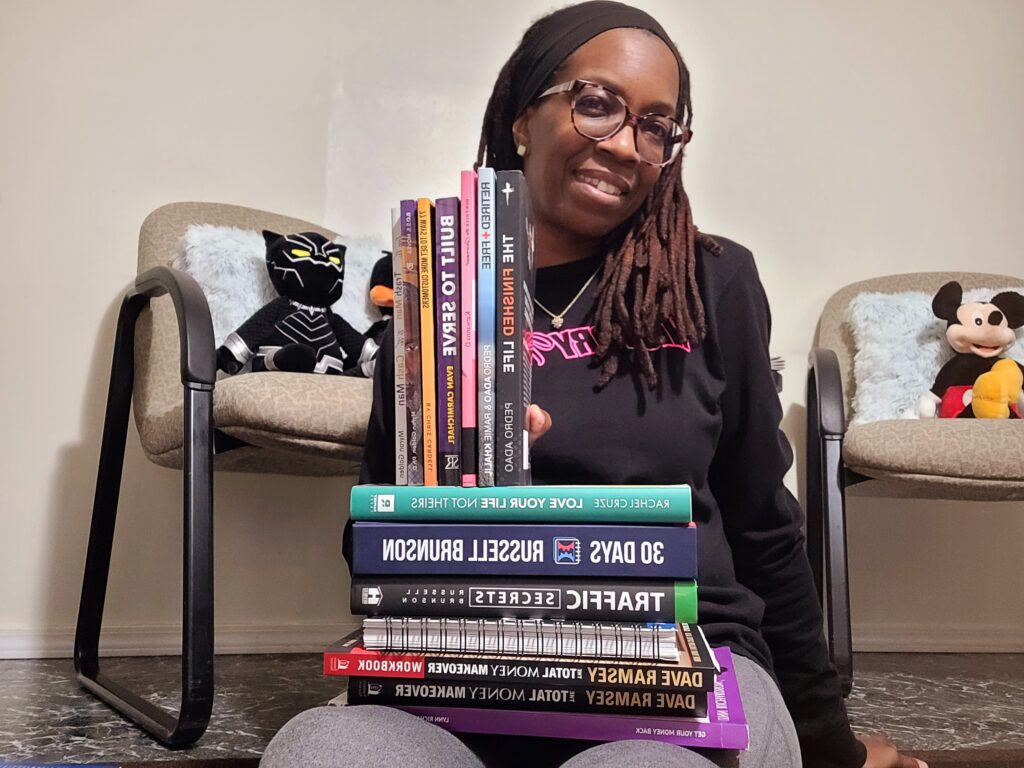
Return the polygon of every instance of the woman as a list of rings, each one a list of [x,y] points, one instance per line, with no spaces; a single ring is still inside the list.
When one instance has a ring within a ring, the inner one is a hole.
[[[528,181],[536,226],[536,313],[533,339],[535,404],[529,413],[534,483],[687,483],[692,487],[694,515],[700,531],[700,622],[712,644],[731,646],[751,730],[750,749],[738,755],[709,751],[704,756],[671,745],[634,741],[594,746],[575,741],[454,737],[393,709],[363,707],[299,716],[268,747],[265,766],[284,765],[285,754],[308,733],[327,744],[337,761],[317,765],[481,765],[515,765],[618,766],[785,766],[916,767],[924,764],[899,754],[887,740],[852,735],[837,678],[824,646],[820,611],[803,547],[800,507],[782,484],[792,456],[778,427],[782,411],[769,373],[769,308],[750,253],[735,243],[696,232],[681,179],[682,149],[691,137],[689,74],[677,50],[660,25],[645,13],[621,4],[597,0],[557,11],[533,24],[502,71],[487,107],[478,160],[497,168],[522,168]],[[394,482],[392,338],[387,336],[379,360],[361,482]]]

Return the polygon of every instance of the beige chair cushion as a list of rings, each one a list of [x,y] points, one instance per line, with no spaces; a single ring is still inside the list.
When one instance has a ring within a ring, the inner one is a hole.
[[[917,487],[918,495],[955,497],[977,499],[1024,499],[1024,424],[1019,420],[928,419],[924,420],[899,420],[874,422],[849,428],[843,442],[843,458],[846,466],[856,472],[876,479],[908,482]],[[920,493],[929,487],[937,493]]]
[[[283,452],[310,454],[348,465],[360,462],[372,398],[372,381],[363,378],[306,374],[266,372],[242,374],[218,380],[214,393],[214,424],[216,428],[253,446]],[[180,403],[151,421],[151,427],[142,438],[144,450],[153,461],[166,466],[180,466],[183,408]]]
[[[215,424],[224,432],[252,444],[270,448],[291,448],[305,452],[345,453],[350,447],[361,447],[364,442],[372,398],[372,384],[369,379],[353,377],[286,373],[256,373],[225,378],[218,383],[215,393],[214,414]]]

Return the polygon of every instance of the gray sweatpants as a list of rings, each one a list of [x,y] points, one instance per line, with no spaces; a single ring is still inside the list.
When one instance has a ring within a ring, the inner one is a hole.
[[[799,768],[800,754],[794,726],[773,679],[756,664],[742,657],[734,656],[735,668],[750,729],[749,749],[739,752],[716,750],[695,751],[660,742],[636,740],[613,742],[596,745],[580,740],[468,735],[458,737],[415,716],[393,708],[365,705],[349,707],[320,707],[302,712],[284,725],[267,746],[259,768],[502,768],[506,766],[582,768],[739,768]]]

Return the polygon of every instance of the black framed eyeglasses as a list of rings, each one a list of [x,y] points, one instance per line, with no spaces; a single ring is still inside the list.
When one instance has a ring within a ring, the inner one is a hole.
[[[594,141],[602,141],[614,135],[626,125],[631,124],[634,129],[634,142],[637,155],[646,163],[660,167],[671,163],[691,136],[691,132],[671,116],[654,113],[639,115],[632,112],[622,97],[605,86],[585,80],[572,80],[548,88],[538,96],[538,100],[554,94],[569,92],[571,96],[571,114],[574,127],[579,134]]]

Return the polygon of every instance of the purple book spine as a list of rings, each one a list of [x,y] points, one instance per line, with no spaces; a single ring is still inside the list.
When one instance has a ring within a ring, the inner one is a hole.
[[[439,484],[462,486],[461,454],[461,358],[459,325],[460,303],[460,247],[459,200],[456,196],[436,200],[435,206],[435,287],[437,396],[438,424]]]
[[[714,652],[721,668],[708,702],[708,716],[703,718],[630,716],[601,714],[478,709],[449,707],[398,707],[452,732],[499,734],[514,736],[537,736],[604,741],[642,739],[666,742],[682,746],[742,750],[748,746],[748,728],[732,664],[732,656],[728,648],[715,648]]]
[[[417,200],[402,200],[400,206],[400,228],[401,242],[404,310],[403,315],[404,331],[403,335],[404,349],[395,349],[396,355],[405,355],[406,386],[405,409],[404,417],[407,424],[407,484],[423,486],[424,482],[424,446],[422,400],[422,378],[420,348],[420,322],[417,232]],[[402,416],[396,413],[396,419]]]

